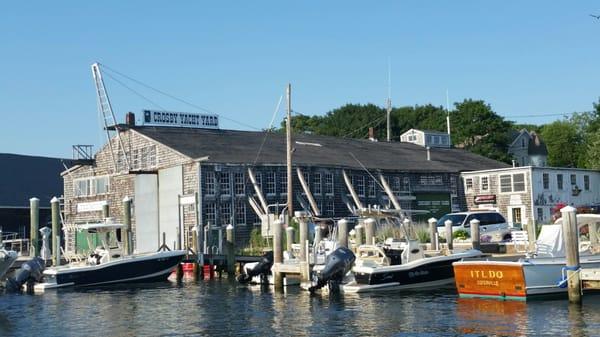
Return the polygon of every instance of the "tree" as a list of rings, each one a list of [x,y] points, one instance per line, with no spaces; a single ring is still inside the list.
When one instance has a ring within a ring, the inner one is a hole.
[[[546,144],[548,151],[548,165],[558,167],[577,167],[582,150],[582,137],[575,124],[567,120],[557,121],[543,126],[541,134],[543,139]]]

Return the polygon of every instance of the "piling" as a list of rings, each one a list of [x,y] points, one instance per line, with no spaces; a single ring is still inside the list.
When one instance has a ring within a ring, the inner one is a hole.
[[[318,245],[322,239],[322,234],[323,236],[322,230],[319,224],[316,224],[315,227],[315,232],[314,239],[313,241],[315,246],[319,246]]]
[[[452,228],[453,224],[452,220],[448,219],[449,220],[446,220],[444,224],[445,226],[445,235],[447,246],[447,248],[449,251],[453,250],[453,235]]]
[[[529,245],[528,246],[528,250],[531,252],[535,252],[536,248],[535,249],[536,235],[536,225],[533,219],[529,219],[527,223],[527,227],[526,229],[528,236],[528,241]]]
[[[338,222],[338,242],[339,246],[346,247],[347,249],[348,245],[348,221],[344,218],[345,219],[340,219]]]
[[[480,224],[480,220],[476,219],[470,220],[471,234],[472,248],[478,250],[480,250],[480,227],[479,229]]]
[[[356,247],[358,247],[363,244],[364,228],[364,226],[360,223],[354,228],[355,232],[355,243]]]
[[[562,217],[562,222],[563,236],[565,244],[566,260],[566,270],[568,293],[569,302],[579,304],[581,303],[581,290],[579,257],[578,246],[579,248],[578,235],[579,233],[577,224],[576,209],[571,206],[566,206],[560,210]]]
[[[438,242],[437,227],[437,219],[433,217],[428,219],[429,227],[430,242],[431,246],[430,250],[439,250]]]
[[[367,218],[364,223],[365,225],[365,235],[366,239],[365,241],[367,245],[371,245],[375,244],[374,240],[375,238],[375,227],[376,223],[375,219],[371,218]]]
[[[56,266],[60,265],[60,215],[59,198],[53,197],[50,202],[51,202],[51,208],[52,230],[52,245],[53,261],[53,265]]]
[[[279,219],[274,222],[273,231],[273,243],[274,265],[279,267],[283,261],[282,242],[282,228],[283,222]],[[277,290],[283,290],[283,277],[282,273],[277,270],[273,273],[274,281],[274,288]]]
[[[132,242],[131,237],[131,199],[127,196],[122,200],[123,212],[123,223],[124,227],[122,231],[122,238],[121,238],[123,245],[124,251],[127,255],[131,255],[133,250]]]
[[[39,225],[39,199],[34,197],[30,199],[30,255],[37,258],[40,254],[39,239],[38,235]]]
[[[308,238],[308,213],[301,211],[296,211],[295,216],[299,223],[300,255],[301,278],[301,282],[308,282],[309,276],[307,271],[308,265],[308,252],[307,248]]]
[[[291,257],[292,253],[292,245],[294,242],[294,236],[295,232],[293,227],[292,226],[288,226],[286,229],[286,249],[290,255]]]
[[[230,224],[226,226],[226,240],[227,262],[227,269],[228,277],[233,278],[235,275],[235,249],[234,242],[235,242],[234,235],[234,226]]]

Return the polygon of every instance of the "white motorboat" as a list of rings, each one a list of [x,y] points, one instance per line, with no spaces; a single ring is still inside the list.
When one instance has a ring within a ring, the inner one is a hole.
[[[101,245],[85,258],[75,259],[66,265],[48,268],[43,271],[44,281],[35,285],[34,290],[39,291],[54,288],[70,286],[97,286],[121,283],[133,283],[159,281],[167,280],[170,273],[181,261],[185,255],[185,251],[179,250],[126,255],[121,244],[116,238],[116,229],[122,229],[125,225],[113,223],[101,223],[99,224],[87,224],[77,226],[77,230],[100,234]]]

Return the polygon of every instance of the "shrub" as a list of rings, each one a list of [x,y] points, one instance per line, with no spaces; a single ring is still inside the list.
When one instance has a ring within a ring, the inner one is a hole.
[[[460,229],[453,232],[453,238],[456,239],[465,240],[469,238],[470,237],[469,233],[465,230]]]

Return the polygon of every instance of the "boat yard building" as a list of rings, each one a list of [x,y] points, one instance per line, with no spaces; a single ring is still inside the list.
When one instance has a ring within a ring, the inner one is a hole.
[[[267,205],[285,204],[287,199],[286,148],[285,134],[274,132],[256,132],[203,128],[139,125],[129,116],[127,125],[120,126],[120,139],[124,151],[113,151],[120,146],[118,137],[112,137],[110,146],[106,145],[96,153],[93,163],[75,166],[64,173],[65,223],[77,223],[97,221],[102,218],[102,205],[109,204],[110,216],[120,219],[122,215],[122,200],[126,197],[133,198],[132,227],[134,246],[139,252],[156,250],[161,243],[163,232],[170,247],[176,240],[189,241],[191,228],[197,223],[214,226],[235,225],[237,242],[247,241],[251,230],[262,221],[248,199],[257,193],[249,177],[250,168]],[[293,174],[294,210],[309,209],[309,200],[298,178],[301,174],[322,215],[331,218],[351,215],[352,199],[343,177],[345,171],[363,205],[390,205],[389,199],[377,181],[380,174],[384,177],[404,208],[431,211],[420,218],[438,217],[448,212],[466,208],[460,174],[464,171],[482,170],[503,167],[507,165],[462,150],[450,148],[428,148],[408,143],[391,143],[301,134],[293,136]],[[72,238],[67,240],[67,248],[72,250],[79,244]],[[268,211],[276,211],[275,205]]]

